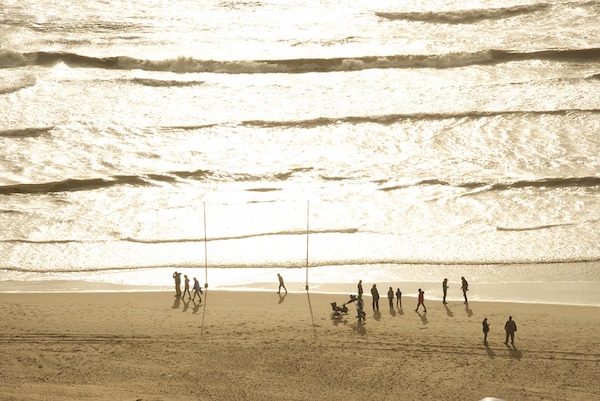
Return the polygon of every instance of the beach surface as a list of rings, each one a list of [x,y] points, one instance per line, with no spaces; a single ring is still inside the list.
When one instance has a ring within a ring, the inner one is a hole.
[[[339,320],[332,320],[330,302],[345,303],[347,296],[300,292],[281,297],[275,292],[239,292],[207,290],[201,304],[179,300],[169,292],[34,293],[0,294],[0,400],[369,400],[478,400],[490,396],[510,401],[535,400],[600,400],[600,309],[596,307],[503,303],[427,302],[427,313],[415,313],[416,298],[403,297],[403,309],[389,309],[387,298],[380,299],[380,313],[373,313],[370,296],[365,299],[366,323],[357,324],[355,304],[349,305],[349,314]],[[511,314],[518,325],[514,346],[504,344],[504,323]],[[491,324],[487,347],[483,345],[481,322],[485,316]]]

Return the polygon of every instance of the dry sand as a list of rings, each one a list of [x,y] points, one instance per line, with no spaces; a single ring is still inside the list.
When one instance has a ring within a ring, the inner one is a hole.
[[[507,303],[450,303],[446,309],[440,302],[428,302],[428,314],[417,314],[415,298],[404,297],[404,311],[389,311],[385,297],[381,300],[379,316],[374,315],[368,297],[366,301],[367,322],[363,325],[357,324],[354,304],[343,321],[332,321],[330,302],[344,303],[348,297],[335,295],[291,293],[281,300],[277,293],[243,292],[215,292],[209,290],[203,305],[179,302],[168,292],[27,294],[0,294],[0,400],[362,400],[479,400],[485,397],[496,397],[511,401],[534,400],[600,400],[600,308]],[[518,324],[515,347],[504,345],[504,323],[510,314]],[[488,348],[482,344],[481,321],[486,316],[491,324]]]

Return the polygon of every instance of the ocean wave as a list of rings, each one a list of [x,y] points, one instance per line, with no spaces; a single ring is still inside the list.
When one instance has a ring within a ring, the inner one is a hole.
[[[135,78],[131,80],[134,83],[145,86],[158,87],[190,87],[197,86],[201,85],[205,83],[204,81],[189,81],[167,80],[162,80],[146,78]]]
[[[206,239],[207,242],[222,241],[245,239],[260,237],[281,236],[290,236],[305,235],[307,234],[306,230],[285,230],[283,231],[255,233],[241,235],[220,237],[210,237]],[[148,244],[182,243],[187,243],[204,242],[205,238],[190,238],[168,239],[138,239],[129,237],[122,240],[128,242]],[[333,229],[313,230],[309,230],[309,234],[353,234],[359,231],[357,228],[345,228],[341,229]]]
[[[45,194],[61,192],[70,192],[91,190],[107,188],[119,185],[124,185],[143,186],[150,185],[144,178],[137,176],[115,176],[110,179],[97,178],[89,179],[66,179],[68,180],[31,184],[17,184],[0,186],[0,195],[27,194]]]
[[[523,5],[518,5],[509,7],[470,9],[450,11],[410,12],[377,12],[376,15],[381,18],[392,20],[397,20],[414,21],[430,23],[457,24],[468,24],[475,23],[487,20],[498,20],[537,12],[548,9],[552,4],[540,3],[539,4]]]
[[[32,184],[28,183],[23,183],[0,186],[0,195],[29,194],[44,194],[64,192],[88,191],[126,185],[131,186],[152,186],[154,182],[175,183],[180,179],[201,181],[210,180],[221,182],[225,181],[232,182],[276,182],[289,180],[295,174],[312,171],[312,167],[306,168],[295,168],[288,171],[269,174],[257,175],[242,173],[231,173],[208,170],[182,171],[171,171],[163,174],[155,173],[136,175],[116,175],[109,178],[67,179],[65,180]],[[246,189],[249,191],[257,191],[261,192],[279,190],[278,188],[259,187]]]
[[[413,259],[391,259],[368,258],[360,260],[350,259],[334,259],[318,261],[313,261],[308,264],[308,268],[323,267],[342,267],[387,265],[402,266],[408,269],[412,266],[509,266],[578,264],[596,263],[600,262],[600,258],[566,258],[504,261],[496,260],[465,260]],[[14,266],[0,266],[0,271],[46,274],[50,275],[64,273],[103,273],[117,271],[133,271],[172,268],[182,269],[187,268],[193,269],[204,268],[196,263],[185,262],[166,265],[134,265],[118,267],[74,267],[54,268],[42,267],[38,268]],[[270,269],[305,269],[306,265],[288,261],[271,261],[267,262],[241,263],[227,263],[213,262],[207,266],[211,269],[231,269],[235,268]]]
[[[19,91],[26,88],[34,86],[36,83],[36,77],[29,75],[21,78],[13,81],[7,80],[6,79],[0,83],[0,95],[7,94]]]
[[[391,125],[404,120],[433,120],[460,119],[477,119],[489,117],[506,116],[559,115],[565,115],[573,113],[587,113],[596,114],[600,113],[600,109],[558,109],[554,110],[510,110],[488,111],[472,111],[453,113],[420,113],[390,114],[370,116],[319,117],[314,119],[282,121],[280,120],[251,120],[241,121],[239,124],[243,126],[265,128],[285,128],[289,127],[296,128],[311,128],[330,125],[341,124],[363,124],[372,123],[384,125]]]
[[[501,226],[496,227],[496,231],[505,231],[509,232],[512,231],[516,232],[529,231],[536,231],[554,228],[556,227],[573,226],[573,223],[558,223],[554,224],[551,224],[535,226],[517,227],[499,227]]]
[[[0,130],[0,137],[37,137],[43,134],[50,132],[55,126],[50,126],[48,127],[37,127],[23,128],[7,130]]]
[[[139,59],[126,56],[118,56],[99,58],[64,52],[36,52],[23,54],[5,49],[0,55],[0,68],[4,68],[31,65],[51,66],[61,62],[73,67],[131,70],[137,69],[149,71],[184,73],[260,74],[277,73],[344,72],[372,69],[433,68],[452,68],[476,65],[484,65],[516,61],[539,60],[565,62],[581,62],[600,61],[600,48],[589,48],[585,49],[558,49],[524,52],[491,49],[472,52],[460,52],[440,54],[417,54],[351,57],[251,60],[229,61],[203,60],[186,57],[172,59],[154,60]]]
[[[533,180],[520,180],[509,182],[487,182],[483,181],[463,182],[452,182],[444,180],[434,179],[421,180],[414,183],[386,186],[378,189],[381,191],[391,191],[404,189],[419,186],[449,186],[457,188],[470,189],[483,189],[486,191],[502,191],[515,189],[532,188],[552,188],[556,189],[567,188],[584,188],[600,186],[600,177],[594,176],[587,176],[585,177],[556,177],[544,178]]]

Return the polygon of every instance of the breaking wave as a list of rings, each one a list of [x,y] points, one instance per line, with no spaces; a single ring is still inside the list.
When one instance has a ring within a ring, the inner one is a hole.
[[[572,62],[600,61],[600,48],[547,50],[527,52],[496,50],[491,49],[473,52],[463,52],[440,54],[429,54],[320,58],[250,60],[229,61],[203,60],[187,57],[159,60],[151,60],[139,59],[126,56],[119,56],[99,58],[65,52],[36,52],[23,54],[8,50],[0,51],[0,66],[5,68],[30,65],[49,66],[62,62],[72,67],[156,71],[182,73],[262,74],[276,73],[344,72],[371,69],[434,68],[451,68],[529,60]],[[148,80],[144,84],[151,84]]]
[[[588,176],[586,177],[567,177],[545,178],[534,180],[520,180],[512,182],[500,183],[496,183],[480,181],[456,183],[443,180],[433,179],[419,181],[415,183],[382,187],[378,190],[385,191],[391,191],[404,189],[417,186],[449,186],[466,189],[475,189],[482,188],[488,191],[501,191],[526,188],[584,188],[600,186],[600,177],[594,176]]]
[[[600,113],[600,109],[557,109],[555,110],[510,110],[488,111],[472,111],[457,113],[422,113],[390,114],[369,116],[320,117],[312,119],[283,121],[261,120],[248,120],[240,122],[241,125],[251,127],[270,128],[285,127],[312,128],[322,126],[347,123],[351,124],[374,123],[384,125],[391,125],[404,120],[435,120],[458,119],[468,118],[477,119],[489,117],[506,116],[556,115],[566,115],[572,113],[588,113],[595,114]]]
[[[37,127],[25,128],[6,130],[0,130],[0,137],[37,137],[43,134],[50,132],[55,126],[51,126],[49,127]]]
[[[450,11],[410,12],[377,12],[376,15],[381,18],[392,20],[401,20],[431,23],[458,24],[466,24],[475,23],[487,20],[496,20],[514,17],[516,16],[529,14],[548,9],[552,5],[545,3],[540,4],[520,5],[510,7],[473,9]]]

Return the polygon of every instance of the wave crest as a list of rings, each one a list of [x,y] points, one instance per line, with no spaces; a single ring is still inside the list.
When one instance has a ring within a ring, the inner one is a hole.
[[[438,12],[377,12],[376,15],[381,18],[392,20],[401,20],[431,23],[458,24],[466,24],[475,23],[487,20],[498,20],[533,13],[544,10],[552,5],[545,3],[540,4],[520,5],[510,7],[473,9]]]
[[[462,52],[439,54],[416,54],[353,57],[252,60],[227,61],[203,60],[188,57],[160,60],[148,60],[122,56],[99,58],[64,52],[37,52],[22,54],[10,51],[0,52],[0,68],[29,65],[47,66],[62,62],[73,67],[79,67],[127,70],[138,69],[148,71],[187,73],[259,74],[282,73],[341,72],[371,69],[434,68],[451,68],[529,60],[541,60],[565,62],[574,61],[600,61],[600,48],[545,50],[529,52],[517,52],[491,49],[472,52]]]

